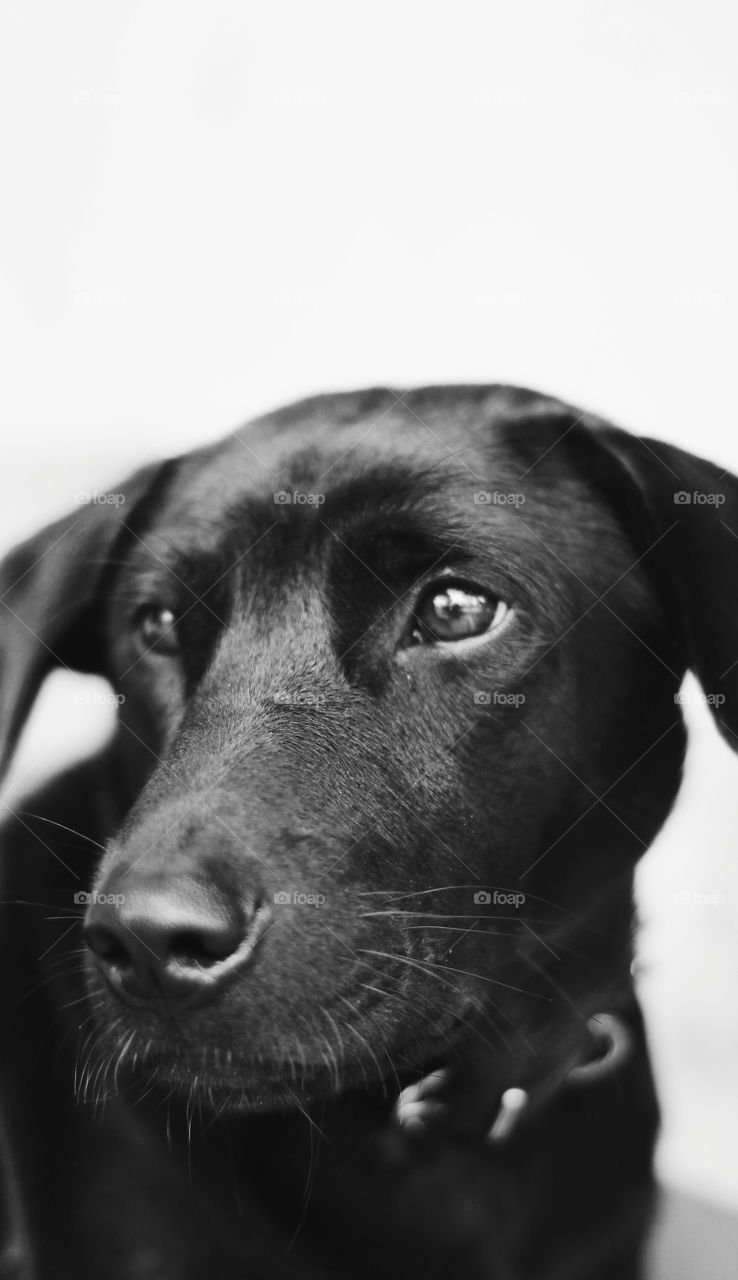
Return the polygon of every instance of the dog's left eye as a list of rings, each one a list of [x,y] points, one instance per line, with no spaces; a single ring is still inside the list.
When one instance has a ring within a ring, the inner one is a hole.
[[[409,639],[414,644],[458,641],[483,635],[499,627],[509,612],[509,607],[503,600],[493,594],[471,584],[456,584],[436,583],[422,596],[415,612]]]
[[[154,650],[158,653],[171,654],[177,652],[179,644],[175,614],[170,608],[156,604],[147,604],[139,608],[134,620],[135,635],[139,645],[146,651]]]

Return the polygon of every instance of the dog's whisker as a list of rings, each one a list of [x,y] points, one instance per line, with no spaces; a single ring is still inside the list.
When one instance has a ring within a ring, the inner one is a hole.
[[[443,885],[425,889],[395,890],[397,889],[355,890],[355,897],[383,897],[395,901],[401,901],[408,898],[415,899],[434,894],[452,892],[478,892],[482,886],[478,883]],[[525,902],[539,903],[556,911],[568,919],[575,921],[590,932],[603,934],[603,930],[594,920],[586,918],[571,910],[569,906],[532,892],[525,888]],[[514,887],[506,887],[489,883],[486,888],[505,893],[513,893],[522,892],[519,885]],[[526,916],[530,920],[536,923],[536,917]],[[541,923],[546,921],[542,918],[538,918]]]
[[[429,922],[445,920],[473,921],[477,922],[498,921],[504,921],[514,924],[520,921],[528,921],[533,923],[548,924],[548,920],[544,917],[538,917],[522,914],[517,911],[514,916],[509,913],[478,914],[471,913],[425,912],[405,910],[388,909],[376,911],[360,913],[359,918],[363,919],[374,918],[396,918],[402,921],[406,919],[419,918],[427,919]]]
[[[61,1006],[62,1010],[69,1010],[80,1004],[89,1004],[89,997],[86,992],[83,994],[73,999],[63,1002]],[[98,1002],[97,1008],[98,1006],[99,1008],[102,1002]]]
[[[538,992],[529,991],[512,984],[506,983],[487,975],[445,966],[431,961],[420,961],[394,954],[371,949],[364,949],[358,948],[359,954],[364,953],[411,965],[426,972],[437,969],[443,972],[450,972],[505,988],[530,997],[546,1001],[547,997]]]
[[[437,966],[442,972],[437,972],[433,969],[427,970],[427,975],[439,981],[461,1001],[466,997],[466,993],[447,974],[464,972],[445,966]],[[484,1005],[490,1005],[498,1016],[503,1018],[510,1026],[513,1032],[521,1038],[528,1049],[532,1051],[530,1044],[520,1029],[506,1012],[486,995]],[[503,1031],[488,1013],[482,1011],[475,1005],[476,1012],[482,1015],[484,1021],[505,1046],[509,1046],[509,1042]],[[433,1011],[435,1004],[417,992],[413,992],[412,1001],[405,1005],[411,1012],[418,1003],[423,1003]],[[493,1046],[485,1037],[481,1037],[496,1056],[501,1052],[498,1046]],[[424,962],[405,957],[415,966],[422,969]],[[387,972],[377,967],[376,972],[385,977]],[[502,983],[502,986],[515,990],[511,985]],[[449,1008],[449,1013],[455,1013],[453,1009]],[[481,1034],[475,1027],[475,1033]],[[399,959],[403,957],[393,957]]]
[[[532,957],[527,956],[527,965],[536,972],[573,1012],[583,1027],[587,1026],[587,1017],[582,1011],[578,1002],[570,996],[548,970],[534,961]]]
[[[354,1034],[370,1057],[376,1066],[377,1074],[377,1079],[383,1080],[383,1072],[375,1052],[370,1043],[358,1029],[354,1022],[348,1021],[346,1024],[348,1030]],[[353,1018],[358,1020],[360,1016],[359,1010],[352,1003],[348,998],[338,993],[338,997],[348,1008]],[[369,1082],[368,1077],[365,1071],[365,1079],[368,1086]]]
[[[340,1029],[335,1020],[327,1009],[320,1003],[318,1009],[319,1013],[329,1022],[335,1034],[337,1050],[337,1061],[345,1060],[345,1048]]]
[[[77,849],[85,849],[92,846],[104,853],[106,846],[92,838],[87,834],[57,820],[53,820],[42,814],[18,808],[0,806],[0,812],[7,813],[46,823],[70,834],[81,840],[83,844],[72,846]]]
[[[11,898],[13,899],[0,900],[0,905],[9,906],[28,906],[34,908],[39,908],[45,910],[64,910],[70,915],[82,918],[84,912],[78,907],[63,908],[58,902],[42,902],[24,898]]]
[[[9,1006],[5,1012],[9,1014],[17,1010],[45,989],[51,990],[56,983],[65,978],[81,977],[83,973],[77,962],[73,962],[61,965],[52,972],[47,973],[36,981],[33,985],[22,991],[13,1005]]]
[[[458,1016],[458,1009],[448,1003],[440,1003],[437,997],[431,999],[419,992],[413,992],[411,997],[393,990],[383,990],[365,982],[361,986],[371,991],[399,1003],[411,1016],[416,1015],[418,1006],[427,1008],[435,1023],[440,1012],[451,1020]],[[508,1048],[509,1042],[505,1034],[492,1017],[488,1009],[474,1005],[476,1014],[491,1031]],[[445,988],[458,998],[460,1007],[467,998],[466,994],[454,981],[441,979]],[[516,1033],[521,1036],[527,1047],[528,1043],[509,1017],[487,996],[485,1001],[497,1014],[505,1019]],[[473,1035],[487,1045],[495,1056],[499,1056],[501,1051],[499,1046],[491,1044],[475,1025],[471,1030]],[[461,1052],[459,1046],[452,1040],[447,1032],[442,1030],[442,1036],[450,1047],[455,1056]],[[387,977],[386,971],[378,967],[371,966],[380,976]],[[437,978],[437,974],[428,975]]]

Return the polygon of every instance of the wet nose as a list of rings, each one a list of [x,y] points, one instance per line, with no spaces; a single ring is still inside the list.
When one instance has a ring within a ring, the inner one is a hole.
[[[84,927],[85,941],[98,967],[117,995],[136,1003],[150,1005],[163,1001],[203,1002],[214,998],[230,977],[248,963],[271,915],[262,895],[257,893],[246,898],[221,892],[215,887],[184,876],[175,883],[162,882],[107,885],[104,893],[97,894],[89,906]]]

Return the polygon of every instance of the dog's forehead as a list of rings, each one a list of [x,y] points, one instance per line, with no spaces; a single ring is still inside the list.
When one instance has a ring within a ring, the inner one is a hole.
[[[256,420],[216,444],[182,458],[167,502],[170,518],[187,522],[200,512],[224,512],[240,501],[249,498],[285,505],[318,507],[366,477],[382,478],[382,502],[389,503],[415,481],[419,494],[447,484],[447,501],[468,504],[490,479],[510,485],[523,470],[506,429],[522,411],[539,418],[562,406],[547,398],[502,387],[422,388],[404,395],[384,389],[360,393],[317,397]]]
[[[318,506],[360,478],[372,475],[382,478],[385,497],[391,499],[394,477],[398,491],[414,472],[420,485],[433,468],[442,473],[460,472],[478,488],[482,478],[479,433],[465,433],[452,421],[441,432],[418,421],[403,421],[401,431],[395,414],[378,420],[338,423],[305,421],[267,437],[258,430],[240,430],[205,457],[184,459],[174,499],[184,509],[226,510],[243,498],[264,499],[277,505]]]
[[[402,397],[389,392],[321,397],[257,420],[218,443],[176,460],[152,526],[147,524],[146,547],[184,575],[205,554],[220,574],[245,558],[262,573],[277,567],[283,578],[291,578],[302,564],[316,566],[330,544],[366,562],[370,539],[378,538],[376,571],[382,576],[392,566],[398,540],[418,552],[416,562],[440,564],[452,549],[457,562],[505,565],[513,579],[544,578],[562,561],[578,574],[586,567],[599,585],[608,579],[608,566],[622,570],[628,542],[618,517],[569,454],[573,435],[566,422],[579,423],[560,402],[526,394],[510,399],[505,388],[430,388]],[[397,534],[384,559],[380,549]],[[146,559],[141,548],[135,548],[134,559]],[[589,549],[598,546],[594,568]]]

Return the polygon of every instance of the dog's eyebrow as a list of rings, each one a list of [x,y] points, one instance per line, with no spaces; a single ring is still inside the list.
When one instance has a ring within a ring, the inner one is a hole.
[[[450,561],[461,564],[473,557],[474,550],[448,528],[433,528],[410,522],[403,525],[388,521],[386,516],[371,519],[347,532],[348,544],[355,553],[373,566],[383,578],[393,581],[416,576],[436,565],[440,568]]]
[[[181,530],[162,527],[143,530],[130,538],[126,557],[113,564],[113,570],[124,568],[126,578],[135,582],[138,591],[144,591],[149,587],[154,595],[158,587],[183,588],[186,594],[192,594],[192,583],[199,583],[204,590],[208,582],[228,571],[228,548],[222,545],[222,530],[218,539],[214,528],[211,536],[207,526],[198,524],[189,534],[187,541],[183,539]],[[116,579],[120,573],[114,573]]]
[[[473,525],[475,512],[472,493],[481,486],[468,472],[462,471],[454,464],[443,466],[439,464],[424,469],[410,464],[402,457],[392,464],[365,466],[360,473],[340,482],[327,491],[321,513],[328,525],[338,520],[346,528],[370,537],[382,534],[420,546],[422,542],[431,550],[455,541],[463,530]]]

